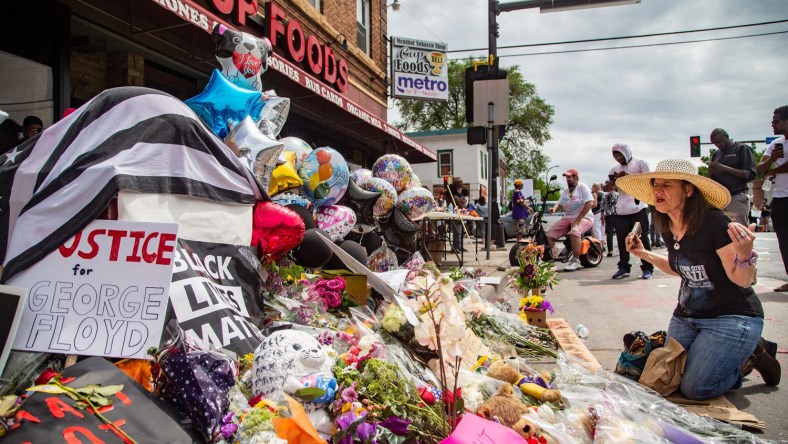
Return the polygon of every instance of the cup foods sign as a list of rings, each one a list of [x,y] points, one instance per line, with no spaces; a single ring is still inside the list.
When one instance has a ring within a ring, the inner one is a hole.
[[[447,45],[443,43],[423,41],[409,38],[392,37],[392,88],[394,97],[402,98],[443,101],[448,100],[448,72]]]

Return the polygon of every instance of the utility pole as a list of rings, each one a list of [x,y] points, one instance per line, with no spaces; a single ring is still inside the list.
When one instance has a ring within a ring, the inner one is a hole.
[[[498,30],[497,17],[499,13],[525,9],[538,8],[542,10],[552,10],[581,9],[595,7],[640,3],[640,0],[532,0],[507,2],[502,4],[496,0],[488,0],[488,29],[489,49],[488,62],[489,66],[488,79],[499,79],[499,64],[497,54],[497,39],[499,35]],[[498,136],[500,126],[492,124],[493,104],[489,102],[489,110],[487,146],[490,165],[490,172],[488,186],[490,196],[489,213],[489,228],[487,236],[487,260],[490,256],[491,236],[495,239],[496,246],[505,248],[505,236],[500,221],[498,184],[499,170]]]

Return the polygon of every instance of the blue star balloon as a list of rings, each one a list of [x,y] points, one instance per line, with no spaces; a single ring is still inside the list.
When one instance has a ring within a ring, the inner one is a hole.
[[[184,101],[212,130],[220,138],[226,137],[228,133],[228,121],[242,122],[249,115],[254,121],[260,120],[264,103],[262,93],[256,90],[246,89],[237,86],[225,78],[216,68],[202,93]]]

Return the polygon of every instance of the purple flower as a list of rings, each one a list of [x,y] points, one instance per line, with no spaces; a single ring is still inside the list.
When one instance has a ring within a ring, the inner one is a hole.
[[[554,313],[554,309],[552,305],[549,301],[545,300],[543,300],[542,304],[541,304],[543,309],[550,311],[550,313]]]
[[[358,400],[358,395],[356,391],[353,387],[348,387],[342,391],[341,396],[342,400],[348,403],[350,403],[354,402]]]
[[[232,411],[223,417],[222,426],[220,427],[220,431],[222,435],[225,439],[231,438],[236,432],[239,426],[231,421],[234,415]]]
[[[533,278],[536,274],[536,266],[533,264],[527,264],[524,268],[522,273],[520,274],[524,276],[524,278],[529,278],[529,279]]]
[[[357,436],[363,443],[375,435],[377,425],[374,423],[363,422],[358,425],[356,430]]]
[[[392,416],[387,419],[379,423],[380,426],[385,428],[389,430],[394,434],[400,436],[405,436],[407,433],[407,429],[412,420],[408,419],[404,419],[397,416]]]
[[[358,417],[351,411],[340,416],[336,420],[336,426],[342,430],[347,430],[350,425],[357,421]]]

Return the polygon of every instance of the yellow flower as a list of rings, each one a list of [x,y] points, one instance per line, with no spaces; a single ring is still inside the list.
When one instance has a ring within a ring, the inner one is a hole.
[[[342,407],[341,411],[343,412],[341,413],[347,413],[351,408],[351,403],[345,403]]]

